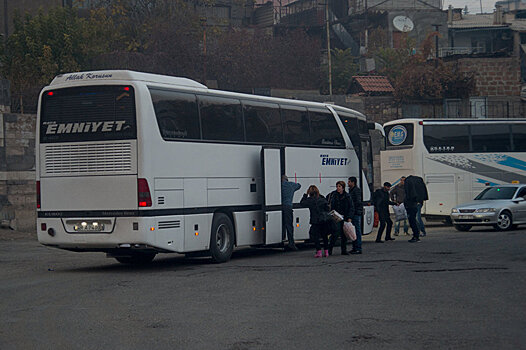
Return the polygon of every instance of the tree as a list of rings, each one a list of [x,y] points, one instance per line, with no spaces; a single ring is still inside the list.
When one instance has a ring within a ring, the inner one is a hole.
[[[2,63],[1,72],[11,83],[12,91],[18,96],[22,113],[24,109],[24,95],[28,90],[40,89],[42,85],[48,83],[55,76],[60,73],[77,71],[88,63],[89,57],[86,53],[85,38],[88,34],[84,20],[77,17],[74,11],[70,9],[61,7],[50,10],[46,15],[41,11],[34,17],[27,15],[23,17],[17,12],[14,17],[14,31],[7,41],[5,49],[0,58]]]
[[[347,93],[352,77],[358,73],[358,66],[355,62],[355,57],[353,57],[350,48],[343,50],[336,48],[331,51],[331,63],[332,85],[333,92],[337,94],[343,94]]]

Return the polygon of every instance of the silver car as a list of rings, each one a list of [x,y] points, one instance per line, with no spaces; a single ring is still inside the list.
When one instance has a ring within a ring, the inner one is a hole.
[[[526,185],[514,184],[512,185],[502,185],[492,186],[485,189],[471,202],[452,208],[451,219],[456,229],[460,231],[468,231],[474,226],[479,226],[492,225],[498,230],[508,230],[516,228],[518,224],[526,224]]]

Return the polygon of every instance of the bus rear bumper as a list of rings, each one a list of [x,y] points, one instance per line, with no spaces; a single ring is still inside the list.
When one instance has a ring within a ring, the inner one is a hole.
[[[166,249],[157,249],[156,243],[155,218],[122,217],[116,218],[103,218],[99,220],[96,218],[90,218],[83,221],[82,219],[46,218],[37,218],[37,234],[39,242],[44,245],[64,249],[76,251],[101,251],[106,252],[116,249],[128,249],[151,250],[166,251]],[[104,221],[104,229],[99,231],[91,230],[76,232],[73,227],[85,223],[89,225],[97,224]],[[177,251],[177,245],[174,245],[174,252]],[[78,220],[78,224],[74,223]]]

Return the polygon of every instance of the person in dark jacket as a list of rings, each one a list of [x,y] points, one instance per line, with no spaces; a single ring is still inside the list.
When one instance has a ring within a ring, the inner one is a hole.
[[[363,209],[362,194],[361,189],[357,186],[357,177],[348,177],[349,194],[354,207],[354,214],[352,218],[352,222],[355,227],[356,233],[356,240],[351,243],[353,247],[350,254],[362,254],[362,225]]]
[[[420,241],[419,236],[419,229],[417,219],[418,212],[423,204],[424,200],[428,200],[428,195],[427,188],[422,178],[418,176],[411,175],[406,178],[404,187],[405,193],[404,205],[406,209],[408,216],[408,220],[411,227],[413,233],[413,237],[408,241],[412,243]]]
[[[375,190],[373,197],[373,201],[375,208],[379,215],[380,224],[375,242],[380,243],[384,243],[381,239],[384,230],[387,226],[386,232],[385,241],[394,240],[391,236],[391,231],[393,223],[390,217],[389,209],[389,205],[397,205],[389,199],[389,193],[391,186],[390,182],[385,182],[382,188]]]
[[[315,243],[316,251],[315,258],[320,258],[323,256],[320,244],[320,237],[323,241],[324,256],[328,258],[328,225],[327,218],[329,210],[329,206],[327,201],[319,192],[318,188],[312,184],[303,196],[300,202],[301,206],[309,208],[310,214],[310,235]]]
[[[282,175],[281,191],[282,195],[282,239],[284,240],[286,235],[289,243],[285,246],[285,250],[296,251],[299,249],[295,246],[294,237],[293,214],[293,197],[295,192],[301,188],[301,184],[288,181],[288,177],[286,175]]]
[[[341,249],[341,255],[348,255],[347,248],[347,238],[343,232],[343,225],[345,221],[351,222],[355,214],[355,209],[350,196],[345,190],[345,181],[338,181],[336,184],[336,190],[330,193],[328,197],[331,210],[335,210],[344,217],[344,220],[333,224],[332,227],[331,237],[329,245],[329,255],[331,255],[338,236],[340,237]]]

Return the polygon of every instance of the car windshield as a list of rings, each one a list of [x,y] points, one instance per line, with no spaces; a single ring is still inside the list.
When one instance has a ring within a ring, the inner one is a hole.
[[[512,199],[517,189],[516,187],[492,187],[486,189],[479,194],[475,199],[476,200],[491,200],[508,199]]]

